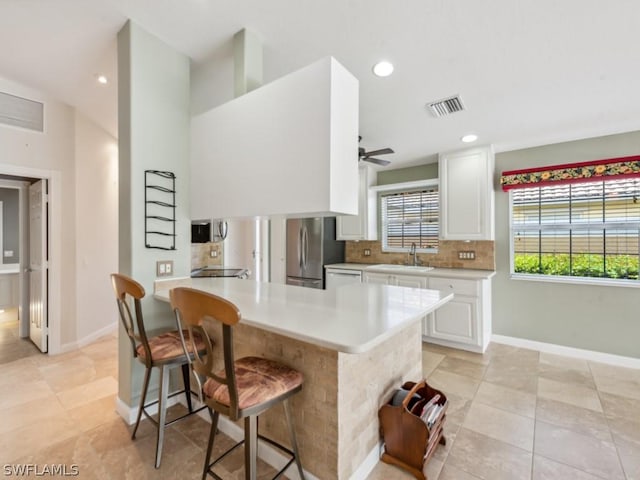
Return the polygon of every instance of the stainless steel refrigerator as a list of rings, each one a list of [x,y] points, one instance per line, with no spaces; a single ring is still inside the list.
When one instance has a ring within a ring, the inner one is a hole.
[[[324,265],[344,262],[344,241],[336,241],[335,217],[319,218],[287,219],[286,254],[286,264],[287,284],[323,289],[325,284]]]

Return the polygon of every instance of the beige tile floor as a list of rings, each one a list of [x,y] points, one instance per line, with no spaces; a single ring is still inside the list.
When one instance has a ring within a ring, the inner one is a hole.
[[[37,348],[28,340],[20,339],[19,335],[18,312],[18,308],[12,309],[0,310],[0,365],[6,363],[22,358],[30,356],[38,352]]]
[[[430,383],[446,393],[451,403],[445,431],[448,445],[439,448],[425,470],[430,480],[509,479],[561,480],[574,479],[640,479],[640,371],[578,360],[495,344],[483,355],[424,344],[423,370]],[[117,384],[116,337],[110,336],[80,350],[57,356],[31,355],[0,364],[0,465],[33,464],[78,464],[79,478],[120,479],[199,479],[209,424],[196,416],[168,429],[162,465],[158,471],[153,468],[155,440],[153,428],[144,421],[135,442],[130,441],[130,429],[114,412]],[[413,478],[395,467],[380,462],[369,477],[373,480],[409,479]],[[223,478],[242,479],[242,454],[238,451],[218,471]],[[262,463],[260,478],[270,478],[274,471]],[[223,448],[231,441],[222,436],[218,448]],[[9,341],[0,343],[0,356],[3,347],[11,348]]]

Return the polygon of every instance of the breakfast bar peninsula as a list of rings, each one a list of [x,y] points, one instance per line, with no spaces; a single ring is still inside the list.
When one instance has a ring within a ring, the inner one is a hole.
[[[421,319],[450,300],[453,296],[440,291],[374,284],[352,284],[331,290],[321,290],[271,283],[262,283],[232,278],[195,278],[156,281],[154,298],[168,302],[169,289],[178,286],[188,286],[224,297],[238,306],[243,319],[234,328],[234,346],[236,358],[249,355],[262,356],[285,363],[305,374],[302,392],[291,400],[303,468],[319,480],[363,478],[379,456],[379,436],[377,411],[396,387],[405,381],[420,379],[422,375],[421,332]],[[260,416],[260,432],[281,442],[288,444],[288,435],[282,413],[277,407]]]

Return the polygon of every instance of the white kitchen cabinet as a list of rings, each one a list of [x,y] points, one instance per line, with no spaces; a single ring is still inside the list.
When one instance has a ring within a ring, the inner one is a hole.
[[[495,230],[493,191],[494,155],[493,148],[489,146],[439,154],[439,164],[441,223],[441,231],[440,235],[443,240],[494,240]]]
[[[364,271],[363,274],[363,283],[372,283],[417,288],[428,288],[428,278],[424,276],[388,274],[384,273],[368,272]],[[428,325],[428,316],[427,316],[422,320],[423,336],[426,336]]]
[[[479,275],[475,272],[437,269],[421,274],[400,274],[375,271],[375,267],[370,267],[373,271],[363,271],[363,282],[419,288],[426,288],[454,294],[454,298],[423,319],[423,339],[429,342],[480,353],[485,351],[491,336],[491,278],[494,274]],[[452,276],[442,276],[448,274]]]
[[[374,169],[366,165],[360,165],[359,170],[358,199],[358,215],[336,216],[336,240],[377,240],[377,198],[376,193],[370,191],[370,187],[375,185],[377,180],[377,174]]]
[[[415,288],[427,288],[428,280],[425,276],[407,275],[403,275],[369,272],[364,271],[363,274],[363,283],[372,283],[390,285],[401,286]]]
[[[389,285],[392,284],[391,279],[392,275],[382,273],[378,273],[368,272],[364,271],[362,279],[363,283],[369,283]]]
[[[433,277],[429,279],[429,289],[431,289],[454,293],[454,298],[449,302],[429,315],[427,319],[427,328],[424,333],[426,338],[430,342],[477,352],[484,352],[490,340],[491,332],[491,286],[490,279],[468,279]]]

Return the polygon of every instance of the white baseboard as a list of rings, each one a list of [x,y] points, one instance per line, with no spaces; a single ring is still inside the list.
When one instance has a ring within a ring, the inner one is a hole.
[[[380,459],[382,447],[382,442],[379,442],[369,453],[365,459],[360,465],[350,478],[350,480],[364,480],[368,479],[371,473],[378,463]]]
[[[118,327],[118,322],[113,322],[113,323],[94,332],[90,334],[79,340],[61,345],[59,351],[57,352],[58,354],[73,351],[84,347],[90,344],[104,336],[109,335],[117,331]]]
[[[581,349],[519,338],[493,334],[491,338],[492,342],[540,351],[541,352],[565,356],[630,368],[640,369],[640,358],[636,358],[623,356],[595,351]]]
[[[139,408],[138,406],[132,407],[128,405],[118,397],[116,397],[116,411],[125,421],[129,425],[133,425],[136,420]],[[180,403],[178,396],[175,396],[167,399],[167,406],[170,407],[179,403]],[[153,415],[157,414],[158,409],[157,404],[146,409],[149,414]]]

